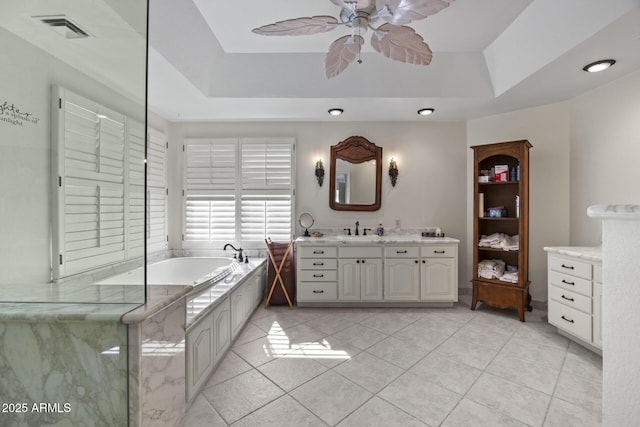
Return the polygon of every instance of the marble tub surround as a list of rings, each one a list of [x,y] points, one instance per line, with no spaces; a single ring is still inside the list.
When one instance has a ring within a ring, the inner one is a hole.
[[[602,221],[602,265],[603,291],[602,308],[603,314],[602,331],[604,351],[603,364],[604,375],[603,382],[603,408],[604,412],[603,425],[607,427],[637,425],[640,414],[640,407],[628,403],[640,401],[640,336],[637,331],[640,320],[640,312],[637,307],[640,296],[640,238],[640,205],[596,205],[588,208],[587,213],[589,217]]]
[[[26,403],[29,409],[26,413],[6,412],[0,413],[0,423],[3,427],[56,425],[63,426],[125,426],[127,421],[127,327],[115,321],[92,321],[85,318],[80,321],[63,321],[51,322],[6,320],[6,316],[0,322],[0,403]],[[32,405],[42,403],[56,405],[46,412],[34,411]]]
[[[207,283],[196,286],[150,286],[147,303],[124,315],[121,321],[129,327],[129,427],[174,427],[184,414],[187,406],[185,374],[188,354],[185,347],[187,330],[190,325],[209,313],[230,296],[231,292],[251,278],[253,274],[263,274],[266,258],[251,258],[249,263],[242,263],[228,276],[215,284]]]
[[[183,415],[185,410],[185,322],[186,298],[179,299],[148,316],[144,320],[129,325],[128,341],[129,345],[129,426],[174,426]]]

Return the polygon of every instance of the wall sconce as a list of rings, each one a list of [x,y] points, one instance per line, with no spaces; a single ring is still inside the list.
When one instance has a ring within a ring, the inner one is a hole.
[[[398,171],[397,164],[393,157],[392,157],[390,161],[389,170],[389,174],[392,186],[395,187],[397,180],[398,175]]]
[[[325,171],[323,165],[322,160],[320,159],[316,161],[315,171],[315,175],[317,179],[319,186],[321,187],[323,183]]]

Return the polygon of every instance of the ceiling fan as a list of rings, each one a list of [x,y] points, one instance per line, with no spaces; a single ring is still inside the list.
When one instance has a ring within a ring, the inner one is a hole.
[[[352,33],[337,39],[331,45],[325,59],[325,73],[328,78],[332,78],[343,72],[351,62],[358,58],[357,62],[361,64],[360,51],[364,41],[363,36],[368,29],[372,29],[371,45],[378,52],[390,59],[412,64],[429,65],[432,59],[432,51],[421,36],[412,28],[405,25],[435,14],[450,5],[455,0],[329,0],[334,4],[341,7],[340,20],[330,16],[315,16],[290,19],[252,29],[254,33],[268,36],[301,35],[315,34],[330,31],[340,26],[351,27]],[[375,28],[380,20],[385,22]]]

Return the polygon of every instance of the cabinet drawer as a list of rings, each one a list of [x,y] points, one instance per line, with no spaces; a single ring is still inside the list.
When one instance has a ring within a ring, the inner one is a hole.
[[[419,249],[421,248],[415,247],[410,247],[393,246],[389,247],[384,247],[384,256],[387,258],[415,258],[419,257]]]
[[[421,247],[421,257],[426,257],[433,258],[437,257],[442,258],[448,258],[455,257],[456,253],[456,246],[443,246],[437,245],[439,246],[425,246]]]
[[[337,258],[337,247],[318,247],[306,246],[302,246],[298,248],[301,258]]]
[[[299,282],[297,289],[297,297],[298,301],[333,301],[337,300],[337,284],[334,282],[325,282],[311,283]]]
[[[591,315],[592,307],[592,302],[591,298],[556,286],[551,286],[548,288],[549,294],[549,299],[553,300]]]
[[[571,259],[549,256],[548,261],[548,265],[549,269],[590,280],[592,279],[592,264],[583,261],[579,261]]]
[[[339,247],[338,250],[339,256],[343,258],[382,258],[382,247]]]
[[[590,315],[581,312],[552,300],[549,301],[548,314],[549,322],[561,329],[588,342],[592,342],[592,320]]]
[[[334,270],[299,270],[298,281],[314,282],[318,282],[337,281],[337,272]]]
[[[549,270],[548,273],[548,281],[550,285],[556,286],[590,297],[592,296],[592,283],[591,281],[555,271]]]
[[[598,283],[602,283],[602,266],[600,265],[594,265],[593,268],[593,280]]]
[[[337,267],[337,259],[329,259],[321,258],[317,259],[309,258],[304,258],[300,260],[299,268],[303,270],[335,270]]]

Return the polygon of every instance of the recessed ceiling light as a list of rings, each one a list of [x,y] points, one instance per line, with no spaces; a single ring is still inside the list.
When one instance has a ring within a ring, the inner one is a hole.
[[[607,69],[614,65],[616,61],[612,59],[607,59],[605,60],[600,60],[589,64],[583,67],[583,70],[587,72],[599,72]]]
[[[427,116],[433,114],[435,110],[432,108],[425,108],[418,110],[417,113],[422,116]]]
[[[328,113],[333,116],[340,116],[342,113],[343,115],[344,110],[339,108],[333,108],[328,110]]]

